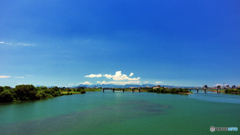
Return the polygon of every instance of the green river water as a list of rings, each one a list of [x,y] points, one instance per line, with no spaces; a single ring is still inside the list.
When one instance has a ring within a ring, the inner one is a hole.
[[[240,127],[240,95],[235,95],[219,94],[211,92],[206,93],[201,92],[188,95],[166,94],[162,94],[143,92],[125,92],[105,90],[105,92],[88,92],[85,94],[80,94],[67,96],[63,96],[45,100],[16,103],[6,104],[0,104],[0,135],[7,135],[72,135],[78,134],[85,135],[126,135],[130,134],[135,135],[160,135],[158,134],[169,135],[178,134],[191,135],[222,134],[230,135],[231,134],[240,134],[239,131],[220,131],[210,132],[210,126],[221,127]]]

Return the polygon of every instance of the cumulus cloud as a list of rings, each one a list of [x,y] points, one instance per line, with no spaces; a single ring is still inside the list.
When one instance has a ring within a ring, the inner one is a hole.
[[[139,80],[141,78],[139,77],[137,78],[128,78],[128,80]]]
[[[93,78],[98,77],[96,78],[101,77],[103,76],[100,74],[92,74],[84,76],[86,77]]]
[[[114,76],[113,74],[113,80],[127,80],[129,78],[126,74],[122,74],[121,71],[117,71],[115,74]]]
[[[155,82],[156,84],[163,83],[161,81],[157,81]]]
[[[133,76],[134,73],[130,73],[129,77],[130,76]]]
[[[77,84],[85,84],[89,85],[93,83],[86,81],[82,83],[81,82]]]
[[[122,74],[122,72],[120,71],[116,71],[115,75],[107,74],[104,75],[100,74],[94,74],[86,75],[85,77],[95,78],[95,77],[99,78],[97,77],[105,77],[109,79],[113,78],[111,79],[115,80],[129,80],[133,81],[141,79],[139,78],[141,77],[135,78],[131,78],[126,75],[127,74]],[[131,76],[135,73],[132,73],[128,76]]]
[[[109,79],[113,77],[112,76],[111,74],[107,74],[103,75],[103,76]]]
[[[149,83],[149,81],[145,81],[144,83]]]
[[[116,84],[120,85],[131,84],[137,84],[141,82],[139,81],[124,81],[126,82],[118,81],[108,81],[110,82],[102,81],[103,82],[98,81],[99,83],[104,84]]]
[[[140,78],[141,77],[135,78],[129,78],[126,74],[122,74],[122,72],[120,71],[116,71],[115,75],[112,76],[113,80],[139,80]],[[132,75],[133,75],[133,73],[129,74]]]
[[[73,85],[73,83],[69,83],[69,85]]]
[[[1,41],[3,42],[0,42],[1,43],[3,44],[5,42]]]
[[[0,76],[0,78],[9,78],[11,76],[2,76],[4,75]]]

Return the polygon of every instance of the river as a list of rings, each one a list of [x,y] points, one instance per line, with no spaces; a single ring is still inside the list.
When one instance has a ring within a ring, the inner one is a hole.
[[[144,135],[149,134],[153,135],[166,134],[170,135],[177,134],[191,135],[214,134],[239,134],[239,131],[220,131],[210,132],[210,126],[221,127],[236,127],[240,128],[240,96],[236,95],[218,94],[214,92],[209,92],[205,93],[201,90],[198,94],[195,90],[193,94],[188,95],[168,94],[162,94],[143,92],[125,92],[106,90],[103,92],[88,92],[85,94],[81,94],[64,96],[38,101],[31,101],[16,103],[0,104],[0,134],[7,135],[15,134],[20,135],[64,135],[68,134],[95,135],[126,135],[130,134],[135,135]]]

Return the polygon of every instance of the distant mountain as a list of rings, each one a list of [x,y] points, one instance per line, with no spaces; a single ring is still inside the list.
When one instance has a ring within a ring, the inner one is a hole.
[[[122,88],[137,87],[148,87],[146,86],[150,87],[157,86],[153,84],[138,84],[140,85],[136,84],[131,84],[121,85],[107,84],[103,84],[89,85],[85,85],[81,84],[77,86],[73,86],[74,88],[81,87],[95,87],[110,88],[114,88],[112,87],[117,88]]]
[[[110,88],[122,88],[137,87],[147,87],[147,86],[149,87],[158,86],[154,84],[130,84],[122,85],[106,84],[97,84],[93,85],[95,84],[91,85],[81,84],[77,86],[72,86],[72,88],[85,87],[85,88],[87,87],[91,87],[91,88],[95,87]],[[162,86],[167,87],[171,87],[169,88],[173,87],[188,88],[192,88],[197,86],[181,86],[165,85],[160,85],[162,88]],[[50,88],[55,86],[45,86],[49,88]],[[38,85],[35,87],[44,86],[42,85]]]

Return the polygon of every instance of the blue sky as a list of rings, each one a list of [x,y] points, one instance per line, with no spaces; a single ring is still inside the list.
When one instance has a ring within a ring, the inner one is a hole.
[[[234,0],[141,0],[137,1],[129,0],[58,0],[59,1],[51,0],[46,1],[38,0],[6,0],[0,2],[0,72],[0,85],[5,85],[14,86],[20,84],[29,84],[51,86],[75,86],[79,84],[95,84],[99,83],[106,84],[127,84],[132,83],[136,84],[151,83],[163,85],[190,86],[201,86],[206,84],[210,86],[224,83],[232,85],[240,85],[240,7],[240,0]]]

